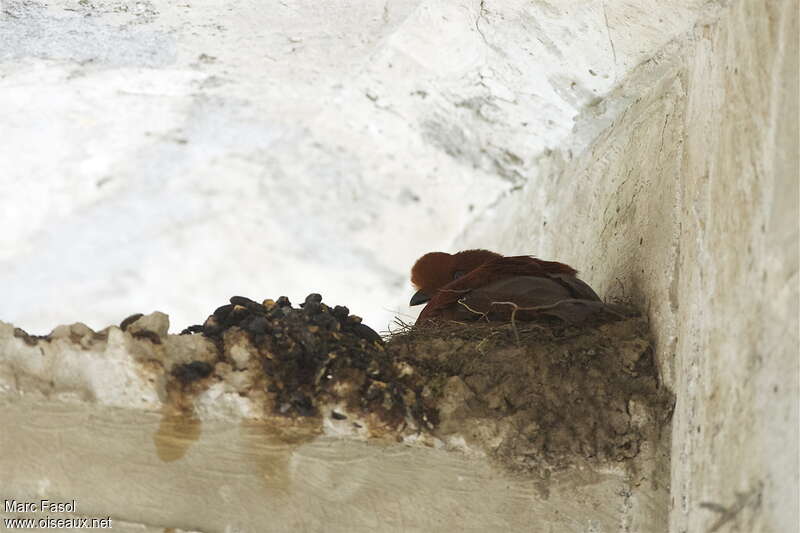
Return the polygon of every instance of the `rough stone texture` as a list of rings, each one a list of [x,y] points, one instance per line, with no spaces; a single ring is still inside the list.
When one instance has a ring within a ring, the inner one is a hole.
[[[535,175],[539,155],[572,135],[573,118],[587,105],[611,91],[629,71],[693,25],[698,15],[717,3],[703,0],[573,2],[400,0],[349,2],[330,0],[278,2],[265,9],[263,0],[175,2],[160,0],[2,0],[0,12],[0,178],[4,201],[0,216],[0,280],[4,289],[0,318],[34,333],[46,333],[56,324],[81,321],[96,329],[117,322],[133,309],[160,309],[182,325],[232,294],[286,294],[295,301],[324,284],[325,297],[349,303],[374,329],[383,330],[396,313],[408,314],[408,270],[414,259],[433,249],[448,247],[461,229],[496,200]],[[591,138],[600,130],[591,124],[578,134]]]
[[[568,261],[604,296],[634,301],[651,319],[660,373],[677,398],[672,438],[670,531],[792,531],[798,522],[798,354],[797,2],[793,0],[550,2],[392,2],[359,6],[320,2],[263,7],[260,2],[171,4],[158,2],[6,1],[0,11],[0,181],[5,196],[0,218],[1,317],[38,334],[59,322],[86,319],[95,327],[123,317],[131,309],[163,308],[182,322],[228,294],[310,290],[302,280],[324,278],[326,295],[376,310],[402,292],[406,267],[421,253],[447,244],[460,231],[455,248],[474,245]],[[302,523],[304,507],[315,506],[344,524],[377,523],[377,515],[396,517],[395,529],[437,529],[466,507],[487,519],[474,527],[511,527],[488,519],[497,511],[559,522],[578,505],[607,504],[629,489],[613,475],[599,476],[598,496],[586,496],[586,478],[553,484],[551,499],[439,449],[422,456],[317,441],[293,455],[281,448],[255,444],[250,432],[208,427],[181,460],[152,466],[152,436],[164,425],[165,458],[184,452],[198,425],[154,414],[126,420],[117,409],[158,408],[162,398],[122,351],[158,349],[146,339],[154,321],[137,339],[112,328],[105,342],[83,327],[60,328],[52,337],[60,358],[40,357],[33,339],[20,334],[10,357],[28,374],[15,387],[47,391],[53,373],[63,385],[51,403],[35,394],[2,412],[9,420],[2,447],[15,456],[34,453],[48,462],[12,464],[25,494],[45,494],[52,488],[42,481],[90,459],[104,466],[57,488],[86,499],[108,474],[120,472],[132,482],[173,487],[172,494],[152,492],[133,502],[137,521],[166,523],[163,509],[188,510],[180,492],[200,486],[197,502],[225,501],[238,525],[263,485],[252,472],[298,472],[309,499],[296,503],[286,497],[286,483],[271,487],[281,517],[306,530],[323,527],[317,517]],[[246,413],[250,404],[212,388],[220,401],[202,403],[200,413]],[[372,476],[387,470],[408,499],[383,498]],[[570,522],[575,531],[614,531],[619,516],[605,515],[596,522]],[[93,398],[111,411],[72,411],[63,402]],[[208,345],[199,338],[189,351],[174,346],[177,359],[190,364]],[[504,502],[466,497],[461,485],[504,495]],[[118,346],[101,358],[88,357],[78,344]],[[438,494],[442,513],[414,515]],[[340,493],[361,504],[357,518],[341,505]],[[650,506],[628,491],[622,507]],[[101,494],[96,510],[110,507],[114,492]],[[204,459],[219,456],[230,478]],[[415,465],[420,467],[412,480],[402,477]],[[105,381],[127,386],[94,389]],[[420,481],[437,489],[419,492]]]
[[[123,524],[205,531],[369,531],[438,530],[500,531],[529,529],[531,521],[551,532],[655,530],[666,521],[669,464],[667,438],[674,399],[659,382],[645,321],[633,314],[575,327],[547,317],[536,323],[447,325],[400,332],[385,342],[371,334],[343,307],[329,308],[313,293],[300,308],[292,308],[286,298],[261,304],[235,296],[201,326],[170,336],[165,314],[137,315],[97,333],[82,324],[58,327],[50,336],[35,338],[0,322],[0,425],[16,428],[0,435],[4,499],[77,501],[80,516],[112,516]],[[4,517],[39,517],[29,513],[3,512]]]
[[[798,5],[788,1],[729,1],[714,18],[699,24],[691,33],[639,67],[607,99],[631,101],[631,105],[613,116],[609,128],[586,148],[556,150],[542,162],[540,175],[488,213],[482,222],[467,229],[459,242],[464,246],[492,245],[506,252],[534,251],[544,257],[556,257],[582,270],[582,276],[607,297],[624,299],[647,311],[656,335],[657,359],[667,385],[676,393],[677,401],[672,440],[672,484],[670,532],[725,531],[783,532],[796,530],[798,522],[798,388]],[[598,118],[587,111],[586,122]]]

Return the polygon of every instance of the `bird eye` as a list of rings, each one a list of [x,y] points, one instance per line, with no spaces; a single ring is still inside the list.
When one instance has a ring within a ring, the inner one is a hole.
[[[453,280],[457,279],[461,277],[466,274],[466,271],[462,270],[456,270],[453,274]]]

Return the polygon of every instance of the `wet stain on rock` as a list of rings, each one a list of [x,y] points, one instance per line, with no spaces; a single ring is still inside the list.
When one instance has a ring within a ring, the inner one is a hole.
[[[194,411],[194,397],[208,386],[207,382],[213,370],[213,366],[207,362],[199,361],[192,362],[173,366],[166,384],[166,398],[159,427],[153,438],[158,457],[165,462],[172,462],[183,458],[193,443],[200,438],[202,431],[202,421],[196,415]]]
[[[289,470],[289,465],[292,454],[297,447],[314,439],[320,434],[316,428],[306,424],[290,424],[276,425],[268,421],[246,420],[240,424],[239,437],[243,445],[243,459],[251,462],[263,481],[266,488],[283,492],[289,492],[291,484],[291,476]]]
[[[126,318],[121,322],[119,327],[122,331],[126,331],[129,326],[144,316],[142,313],[138,313],[131,315]]]
[[[193,443],[198,440],[201,434],[202,421],[190,412],[173,409],[166,407],[158,429],[153,438],[158,457],[165,462],[172,462],[183,458]]]

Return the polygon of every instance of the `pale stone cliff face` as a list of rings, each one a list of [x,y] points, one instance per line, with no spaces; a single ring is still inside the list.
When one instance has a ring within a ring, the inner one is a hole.
[[[499,235],[497,249],[510,253],[533,248],[543,255],[557,257],[582,269],[581,275],[606,297],[627,299],[648,312],[654,332],[662,376],[677,398],[672,444],[672,486],[670,531],[791,531],[798,524],[798,283],[798,19],[797,2],[745,2],[728,2],[714,20],[704,21],[655,57],[637,67],[607,100],[630,103],[584,151],[556,150],[542,162],[539,176],[464,231],[458,242],[464,248]],[[577,123],[596,121],[595,111],[589,109]]]
[[[705,1],[655,2],[445,2],[414,0],[379,2],[292,2],[265,7],[261,1],[184,3],[139,1],[5,1],[0,16],[0,87],[4,104],[0,109],[0,175],[5,205],[0,214],[0,276],[5,290],[0,317],[34,333],[47,333],[55,324],[82,321],[97,330],[136,311],[164,310],[177,326],[203,319],[197,313],[235,294],[298,300],[313,291],[346,303],[375,328],[383,331],[396,313],[410,314],[408,271],[415,258],[430,250],[451,248],[454,237],[496,201],[538,175],[538,157],[576,135],[588,141],[602,129],[595,124],[573,128],[573,120],[588,106],[598,107],[631,70],[691,27],[710,9]],[[40,305],[57,297],[60,305]],[[494,246],[500,235],[481,244]]]
[[[7,325],[2,364],[22,365],[0,392],[9,428],[3,448],[53,459],[16,473],[21,494],[47,495],[59,470],[61,494],[87,498],[103,485],[101,471],[86,467],[75,477],[69,467],[94,454],[111,464],[141,487],[171,483],[188,494],[197,483],[188,472],[206,472],[197,501],[221,500],[241,517],[257,505],[264,476],[273,479],[279,519],[300,529],[323,530],[326,522],[403,531],[403,518],[439,494],[454,516],[465,506],[487,517],[486,528],[533,522],[541,516],[569,531],[642,531],[656,520],[668,531],[792,531],[798,522],[798,67],[797,1],[738,0],[685,2],[388,2],[384,4],[182,4],[151,2],[4,2],[0,11],[0,182],[4,192],[0,217],[0,319],[45,334],[56,324],[84,321],[97,330],[136,311],[164,310],[178,329],[197,321],[231,294],[299,299],[312,290],[345,304],[379,330],[397,313],[408,313],[407,269],[417,256],[429,250],[481,246],[507,253],[529,253],[573,264],[603,297],[631,301],[649,318],[661,380],[677,397],[669,442],[671,457],[669,488],[668,499],[631,491],[620,472],[559,481],[548,500],[546,486],[508,482],[487,464],[445,450],[385,450],[328,436],[298,448],[264,443],[262,430],[209,424],[184,459],[163,465],[152,462],[152,436],[162,422],[159,396],[133,367],[121,332],[108,335],[107,358],[92,358],[73,344],[98,342],[90,330],[58,329],[62,345],[42,357]],[[203,520],[170,522],[162,507],[192,516],[192,502],[145,493],[132,523],[203,530]],[[211,390],[207,405],[233,416],[249,407],[240,395]],[[309,507],[326,500],[325,513],[302,518],[301,505],[285,494],[300,494]],[[414,524],[445,529],[448,515],[431,510]],[[51,381],[66,385],[62,397],[43,400],[35,395]],[[580,513],[603,500],[616,510],[598,517]],[[191,420],[179,430],[178,447],[197,438]],[[113,511],[113,495],[101,493],[95,509]],[[507,505],[480,495],[508,488]],[[351,517],[344,502],[359,502],[362,511]],[[115,390],[98,386],[106,379],[128,385]]]

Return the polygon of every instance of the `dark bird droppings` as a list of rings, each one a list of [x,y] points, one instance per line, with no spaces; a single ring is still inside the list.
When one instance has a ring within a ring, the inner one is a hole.
[[[261,314],[265,314],[266,310],[262,304],[245,297],[239,296],[234,296],[230,298],[230,303],[235,306],[241,306],[253,312]]]
[[[135,322],[140,318],[144,316],[142,313],[136,313],[124,319],[120,324],[120,328],[122,331],[126,331],[128,327]]]
[[[194,325],[188,327],[181,331],[180,335],[184,335],[197,333],[203,331],[203,325]]]
[[[133,332],[133,337],[139,339],[146,339],[155,344],[161,344],[161,339],[157,333],[153,331],[149,330],[141,330]]]
[[[300,304],[301,308],[309,314],[319,314],[322,310],[322,296],[316,293],[312,293],[307,296],[304,303]]]
[[[322,297],[320,294],[316,293],[310,293],[306,298],[303,305],[302,303],[300,307],[304,307],[305,305],[314,304],[312,303],[320,304],[322,301]]]
[[[250,316],[242,322],[242,329],[243,329],[252,335],[259,335],[267,333],[269,326],[269,320],[264,316],[259,315],[257,316]]]
[[[265,299],[263,304],[241,296],[230,297],[230,304],[219,307],[202,325],[189,326],[184,332],[200,332],[216,344],[223,354],[225,350],[226,332],[233,327],[246,333],[250,341],[264,357],[260,361],[263,371],[282,386],[267,391],[275,396],[273,404],[278,414],[306,416],[316,416],[319,412],[317,401],[338,378],[339,374],[348,375],[355,371],[363,373],[372,361],[371,373],[364,388],[377,376],[388,376],[391,363],[383,351],[383,340],[379,334],[361,322],[361,318],[349,314],[349,308],[342,306],[330,307],[322,303],[322,296],[316,292],[307,296],[299,308],[292,307],[288,298],[283,296],[274,301]],[[396,391],[377,387],[370,396],[376,405],[391,406],[392,416],[401,420],[405,413],[402,400]],[[186,368],[177,370],[184,378],[179,377],[183,382],[207,376],[211,368]],[[380,356],[380,365],[376,360]]]
[[[370,342],[381,342],[381,336],[371,328],[363,324],[359,323],[353,323],[349,328],[355,335]]]
[[[192,362],[174,366],[171,372],[183,385],[188,384],[198,380],[203,379],[209,376],[213,370],[212,365],[206,362],[200,361],[194,361]]]
[[[213,315],[222,321],[225,321],[234,308],[234,304],[227,304],[217,308],[213,313]]]

